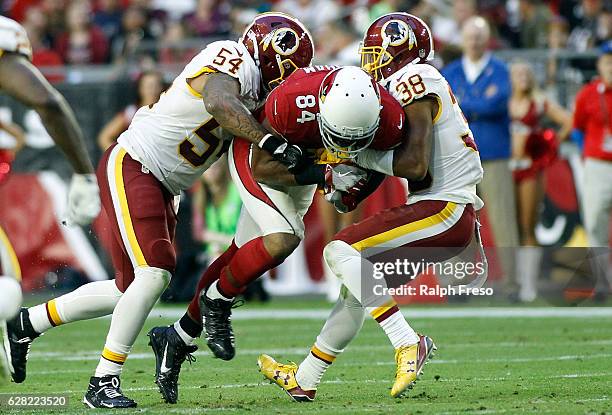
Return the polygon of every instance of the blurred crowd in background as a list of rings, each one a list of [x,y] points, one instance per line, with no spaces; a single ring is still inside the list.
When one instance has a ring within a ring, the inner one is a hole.
[[[281,0],[273,1],[167,0],[0,0],[0,12],[23,23],[32,43],[36,66],[64,68],[73,65],[130,65],[138,67],[133,76],[136,99],[107,121],[97,133],[96,155],[101,153],[127,128],[138,107],[154,103],[174,74],[163,69],[166,64],[180,67],[212,40],[237,37],[258,12],[281,11],[297,16],[311,31],[315,40],[315,63],[359,65],[359,42],[367,26],[379,15],[399,10],[418,15],[430,25],[435,41],[436,58],[432,65],[438,67],[449,82],[473,131],[486,174],[478,190],[485,201],[490,243],[500,247],[530,247],[574,241],[573,233],[547,244],[535,232],[545,209],[564,204],[568,218],[585,224],[586,234],[577,244],[608,247],[612,193],[612,1],[606,0],[423,0]],[[179,235],[186,277],[176,279],[174,298],[189,298],[191,282],[208,261],[224,250],[233,236],[241,204],[222,161],[204,175],[201,182],[186,197],[187,230]],[[536,299],[542,251],[521,248],[509,258],[499,254],[510,292],[521,302]],[[394,190],[379,194],[371,206],[351,215],[338,215],[325,203],[316,204],[321,239],[329,239],[337,230],[372,211],[403,202]],[[598,293],[607,296],[612,278],[609,263],[599,261]],[[19,125],[0,120],[0,128],[15,138],[15,151],[24,146],[24,134]],[[569,174],[571,192],[553,180]],[[574,111],[576,94],[591,105],[582,105],[580,112]],[[561,200],[574,195],[575,213]],[[62,76],[48,75],[53,82],[71,81]],[[267,298],[259,285],[254,294]],[[566,169],[555,164],[561,158]]]
[[[205,37],[237,37],[256,13],[273,10],[286,12],[299,18],[313,33],[317,48],[317,60],[328,63],[354,61],[355,51],[362,34],[373,19],[388,12],[402,10],[419,16],[431,26],[434,35],[440,63],[450,61],[458,52],[460,44],[459,28],[470,16],[483,15],[494,29],[489,44],[493,49],[514,48],[547,48],[553,51],[566,48],[575,51],[583,51],[596,46],[612,36],[612,2],[604,0],[415,0],[278,0],[274,1],[216,0],[2,0],[0,4],[0,12],[21,22],[26,29],[34,48],[34,61],[37,65],[84,64],[116,63],[129,58],[134,51],[147,42],[159,42],[161,48],[149,56],[161,62],[184,61],[200,49],[184,50],[179,54],[174,53],[172,46],[188,38]]]

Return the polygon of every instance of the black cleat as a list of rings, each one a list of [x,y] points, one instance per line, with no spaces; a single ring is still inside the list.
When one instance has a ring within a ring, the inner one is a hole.
[[[207,336],[207,344],[215,357],[224,360],[231,360],[235,355],[235,341],[233,331],[231,324],[231,309],[243,304],[236,300],[228,301],[220,299],[211,299],[207,297],[205,291],[202,290],[199,301],[202,316],[204,320],[204,326]]]
[[[178,380],[182,363],[186,360],[190,362],[195,361],[195,357],[191,354],[197,350],[197,346],[193,345],[186,345],[178,334],[173,326],[167,327],[156,327],[150,330],[148,334],[150,339],[149,344],[152,348],[156,358],[156,368],[155,381],[163,398],[166,403],[176,404],[178,396]]]
[[[8,359],[8,365],[12,378],[15,383],[22,383],[26,378],[26,365],[32,341],[39,336],[32,327],[29,317],[29,313],[27,308],[22,308],[18,314],[11,320],[6,322],[4,333],[3,345]]]
[[[119,377],[114,375],[108,375],[110,376],[98,377],[91,377],[88,389],[83,399],[83,403],[90,408],[133,408],[137,407],[137,403],[133,400],[125,396],[121,390]]]

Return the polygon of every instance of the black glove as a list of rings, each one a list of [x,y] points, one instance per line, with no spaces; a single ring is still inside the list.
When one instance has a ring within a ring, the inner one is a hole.
[[[286,166],[292,172],[299,170],[305,164],[304,154],[300,147],[289,143],[284,139],[275,136],[271,134],[267,134],[259,143],[259,147],[267,151],[278,161]]]

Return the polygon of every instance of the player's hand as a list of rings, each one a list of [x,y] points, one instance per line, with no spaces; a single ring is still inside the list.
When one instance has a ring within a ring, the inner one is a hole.
[[[349,212],[353,210],[357,207],[358,203],[356,196],[342,191],[335,190],[324,195],[325,199],[334,206],[336,210],[340,213],[345,213]]]
[[[271,134],[267,134],[259,143],[259,147],[267,151],[278,161],[286,166],[292,172],[299,170],[305,162],[304,158],[304,154],[300,147],[289,143],[285,139],[277,137]]]
[[[86,225],[92,222],[98,216],[101,207],[97,180],[95,174],[74,174],[71,180],[68,197],[68,206],[67,217],[62,223],[69,226],[74,225]]]
[[[345,164],[339,164],[337,165],[327,165],[325,173],[325,193],[332,193],[334,190],[344,192],[355,195],[359,193],[364,188],[368,181],[369,173],[365,170],[359,167]]]

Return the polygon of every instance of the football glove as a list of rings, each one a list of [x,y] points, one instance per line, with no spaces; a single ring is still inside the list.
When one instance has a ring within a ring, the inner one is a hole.
[[[288,167],[288,170],[292,172],[299,170],[305,162],[304,158],[304,154],[301,148],[295,145],[288,143],[285,139],[277,137],[271,134],[267,134],[258,144],[259,147],[267,151],[278,161]]]
[[[334,190],[344,192],[351,194],[357,194],[364,188],[368,181],[369,173],[365,170],[356,166],[344,164],[339,164],[337,165],[327,165],[325,173],[325,184],[324,189],[325,193],[332,193]]]
[[[332,204],[339,213],[345,213],[349,212],[353,210],[357,207],[358,203],[357,197],[355,195],[340,191],[335,190],[330,193],[326,193],[324,197],[328,202]]]
[[[66,219],[63,221],[64,225],[86,225],[92,222],[99,214],[101,207],[97,180],[95,174],[74,174],[71,181],[68,196],[68,209]]]

